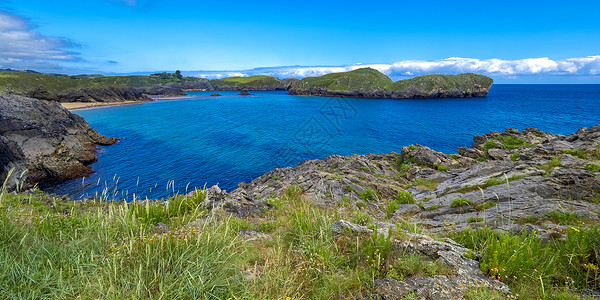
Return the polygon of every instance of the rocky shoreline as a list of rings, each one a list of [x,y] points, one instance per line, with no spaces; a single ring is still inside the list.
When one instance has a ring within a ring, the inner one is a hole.
[[[95,153],[97,145],[108,145],[116,143],[117,139],[104,136],[100,134],[95,130],[81,117],[70,112],[55,101],[47,101],[29,98],[0,92],[0,180],[5,181],[11,171],[11,175],[6,182],[9,189],[16,187],[27,188],[37,183],[49,180],[65,180],[86,176],[94,171],[87,165],[97,159]]]
[[[588,129],[583,127],[577,133],[565,136],[543,132],[537,129],[526,129],[522,132],[512,129],[475,136],[472,148],[461,147],[456,154],[448,155],[420,145],[404,146],[401,153],[375,154],[345,156],[332,155],[323,160],[306,161],[293,168],[275,169],[249,183],[240,183],[234,191],[227,193],[216,186],[208,189],[209,195],[205,204],[209,207],[219,207],[235,215],[245,217],[263,214],[270,206],[266,200],[282,194],[289,186],[299,186],[314,204],[332,208],[344,203],[350,211],[364,206],[369,214],[379,219],[390,217],[395,220],[407,217],[434,232],[482,227],[502,229],[517,233],[524,230],[539,232],[544,239],[563,239],[568,226],[553,221],[556,214],[576,216],[582,220],[599,218],[600,211],[600,124]],[[402,203],[391,213],[387,205],[405,190],[414,195],[413,200]]]

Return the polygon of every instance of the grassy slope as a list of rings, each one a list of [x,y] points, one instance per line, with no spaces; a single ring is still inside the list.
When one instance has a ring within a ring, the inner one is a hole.
[[[261,75],[255,75],[257,76],[241,77],[230,77],[222,79],[216,79],[210,80],[210,83],[215,86],[245,86],[249,87],[272,86],[277,86],[281,84],[277,78],[269,76]]]
[[[362,298],[377,277],[391,276],[398,279],[414,275],[427,276],[448,272],[437,262],[431,262],[413,254],[389,252],[389,241],[371,236],[355,236],[350,233],[337,236],[332,233],[331,225],[335,220],[344,219],[365,224],[372,220],[363,210],[344,206],[329,210],[317,207],[305,200],[301,188],[292,186],[281,196],[266,200],[274,207],[265,218],[242,219],[226,216],[219,210],[209,213],[199,207],[205,195],[197,192],[194,196],[170,198],[168,203],[137,202],[128,204],[110,201],[93,203],[63,202],[42,193],[19,195],[0,192],[0,299],[59,299],[70,298],[95,299],[289,299],[347,299]],[[482,255],[482,268],[510,285],[518,299],[582,299],[568,289],[582,287],[581,278],[587,278],[591,287],[599,284],[597,271],[593,274],[596,262],[584,258],[600,240],[598,230],[579,227],[570,231],[566,242],[558,241],[544,245],[534,236],[512,236],[485,229],[453,233],[452,237]],[[274,239],[245,242],[236,234],[241,228],[270,232]],[[502,295],[484,288],[471,288],[466,299],[505,299]],[[405,230],[424,233],[415,226],[401,220],[398,226]],[[160,221],[173,229],[163,233],[154,226]],[[395,239],[405,239],[401,233],[392,232]],[[201,218],[194,226],[184,225]]]
[[[492,79],[486,76],[470,73],[463,73],[465,74],[453,75],[444,75],[438,74],[430,75],[426,75],[394,82],[389,88],[392,90],[404,90],[409,89],[412,87],[425,90],[442,89],[446,90],[457,89],[472,89],[474,85],[478,84],[485,87],[488,87],[492,85]]]
[[[0,90],[12,90],[18,92],[25,92],[37,89],[42,89],[52,93],[59,93],[81,88],[108,87],[146,87],[158,84],[165,84],[173,82],[181,82],[196,81],[200,79],[186,76],[181,80],[174,78],[161,78],[154,76],[133,75],[131,76],[104,76],[89,78],[82,76],[55,76],[22,72],[2,71],[0,74]]]
[[[363,68],[352,71],[340,73],[332,73],[317,77],[309,77],[302,79],[293,87],[300,90],[312,88],[319,89],[324,89],[336,91],[350,91],[362,89],[369,91],[382,90],[388,89],[393,82],[390,78],[376,70],[368,68]]]
[[[481,75],[468,73],[457,75],[445,75],[437,74],[421,76],[394,82],[388,77],[382,73],[374,69],[368,68],[364,68],[346,72],[329,74],[318,77],[310,77],[302,79],[299,83],[294,86],[294,89],[302,90],[311,88],[318,89],[325,89],[333,91],[350,91],[362,89],[366,91],[386,90],[395,91],[413,88],[429,91],[435,89],[451,90],[452,89],[472,89],[475,84],[483,86],[491,86],[492,82],[491,78]]]
[[[82,88],[107,87],[147,87],[160,84],[179,83],[191,83],[200,81],[205,79],[194,77],[184,77],[180,79],[173,76],[146,76],[142,75],[120,76],[100,76],[88,78],[87,76],[55,76],[22,72],[0,71],[0,90],[10,90],[18,92],[25,92],[37,89],[47,90],[52,93],[59,93]],[[282,84],[276,77],[258,75],[260,76],[240,77],[232,77],[215,80],[209,80],[212,85],[217,86],[244,86],[248,87],[277,86]]]

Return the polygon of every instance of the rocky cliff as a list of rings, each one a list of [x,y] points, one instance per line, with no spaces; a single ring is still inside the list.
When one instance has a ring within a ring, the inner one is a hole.
[[[336,97],[379,98],[450,98],[485,97],[489,91],[493,81],[490,77],[468,73],[456,75],[444,75],[438,74],[422,76],[394,82],[387,76],[376,70],[368,68],[364,68],[348,72],[327,74],[319,77],[310,77],[302,79],[291,88],[289,93],[295,95],[329,96]]]
[[[97,145],[109,145],[115,143],[116,139],[107,137],[100,134],[95,130],[82,118],[65,109],[57,102],[39,100],[0,92],[0,181],[4,182],[9,172],[13,170],[12,174],[7,182],[8,187],[14,187],[18,184],[26,187],[44,180],[64,180],[88,175],[93,171],[87,164],[96,160],[95,150]]]

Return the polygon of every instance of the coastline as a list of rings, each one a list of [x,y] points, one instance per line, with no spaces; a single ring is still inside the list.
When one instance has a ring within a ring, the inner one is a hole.
[[[65,108],[69,110],[73,110],[91,108],[107,106],[123,105],[132,104],[137,104],[146,102],[148,101],[123,101],[121,102],[61,102],[60,104]]]

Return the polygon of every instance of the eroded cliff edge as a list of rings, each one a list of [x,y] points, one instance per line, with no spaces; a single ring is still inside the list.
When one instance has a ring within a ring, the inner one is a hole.
[[[103,136],[95,130],[82,118],[68,111],[57,102],[40,100],[6,93],[0,93],[0,181],[4,182],[8,174],[12,169],[12,174],[7,182],[9,188],[14,187],[18,184],[26,187],[45,180],[64,180],[86,176],[92,173],[92,169],[88,164],[96,160],[96,146],[114,144],[118,139]]]

